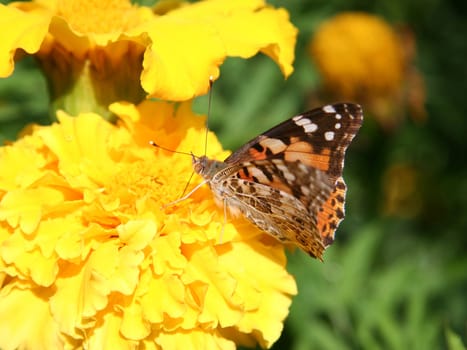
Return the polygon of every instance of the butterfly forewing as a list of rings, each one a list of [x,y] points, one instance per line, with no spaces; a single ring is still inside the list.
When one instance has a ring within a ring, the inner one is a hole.
[[[194,159],[195,170],[208,182],[218,202],[234,211],[239,211],[261,229],[282,241],[294,243],[312,256],[320,258],[325,247],[333,241],[335,229],[344,216],[345,184],[342,178],[342,174],[345,151],[362,124],[363,116],[359,105],[342,103],[315,109],[289,119],[255,138],[236,151],[223,162],[209,160],[204,157]]]
[[[271,159],[278,158],[287,161],[293,161],[297,159],[302,162],[325,171],[337,179],[342,173],[345,151],[358,131],[363,121],[362,109],[359,105],[348,103],[341,103],[314,109],[289,119],[265,132],[247,143],[227,158],[224,162],[230,164],[236,164],[253,159]]]

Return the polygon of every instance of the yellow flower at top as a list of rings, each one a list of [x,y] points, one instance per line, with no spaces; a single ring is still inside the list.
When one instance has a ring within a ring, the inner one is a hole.
[[[289,22],[288,12],[270,7],[260,0],[242,0],[238,1],[214,0],[190,4],[180,3],[172,8],[155,7],[154,12],[148,7],[133,5],[127,0],[98,1],[84,0],[50,0],[48,1],[16,2],[6,6],[0,4],[0,31],[4,34],[0,43],[0,76],[5,77],[11,74],[14,68],[14,60],[19,52],[36,55],[48,80],[56,110],[61,109],[71,112],[96,111],[95,105],[100,107],[99,112],[106,113],[108,104],[121,100],[139,102],[147,96],[167,100],[182,101],[207,92],[210,75],[216,79],[219,75],[219,66],[229,56],[247,58],[261,52],[271,57],[279,66],[285,76],[291,75],[297,29]]]
[[[164,102],[146,101],[138,106],[128,103],[114,103],[110,109],[121,118],[116,127],[94,113],[83,113],[73,118],[62,112],[58,117],[59,122],[50,126],[34,127],[30,133],[12,144],[0,148],[0,301],[0,349],[56,349],[75,348],[98,349],[234,349],[236,344],[270,346],[279,336],[297,285],[285,269],[284,247],[243,220],[224,219],[224,213],[214,203],[207,187],[200,188],[186,201],[164,208],[180,196],[192,169],[190,157],[151,147],[147,142],[154,140],[169,148],[201,154],[205,147],[198,142],[205,136],[204,119],[193,116],[190,103],[183,103],[178,106]],[[208,136],[208,156],[221,159],[227,155],[211,132]]]

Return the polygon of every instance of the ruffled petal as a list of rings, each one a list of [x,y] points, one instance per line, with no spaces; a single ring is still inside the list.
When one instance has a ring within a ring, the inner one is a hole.
[[[47,299],[51,292],[41,288],[36,288],[11,281],[7,287],[3,287],[0,293],[0,327],[0,336],[2,349],[15,349],[19,348],[38,349],[58,349],[63,348],[64,341],[61,337],[56,324],[50,314]]]
[[[287,12],[281,9],[277,10],[265,6],[262,1],[245,1],[233,2],[223,0],[219,1],[205,1],[175,10],[147,24],[146,30],[151,41],[145,53],[144,68],[141,79],[143,88],[152,96],[170,100],[186,100],[206,92],[209,85],[209,77],[218,78],[220,64],[229,56],[249,58],[261,51],[265,53],[278,63],[286,77],[291,74],[297,30],[289,21]]]
[[[0,4],[0,32],[3,33],[0,42],[0,77],[7,77],[13,72],[14,66],[14,57],[17,50],[21,49],[30,54],[36,53],[39,49],[48,32],[49,25],[51,20],[51,14],[40,7],[32,5],[30,12],[24,12],[14,7]]]

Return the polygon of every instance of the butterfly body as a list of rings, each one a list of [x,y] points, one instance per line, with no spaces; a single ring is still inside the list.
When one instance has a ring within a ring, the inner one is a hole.
[[[262,230],[285,243],[293,243],[312,256],[321,259],[324,249],[333,242],[335,229],[344,216],[344,204],[346,187],[342,177],[343,164],[345,151],[360,127],[364,118],[359,105],[342,103],[318,108],[294,117],[265,132],[244,145],[222,162],[204,157],[193,157],[193,170],[203,177],[210,187],[218,204],[227,208],[235,215],[241,214]]]

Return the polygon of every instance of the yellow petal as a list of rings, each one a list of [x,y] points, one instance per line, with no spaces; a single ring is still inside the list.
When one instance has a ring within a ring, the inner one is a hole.
[[[144,312],[143,307],[137,303],[133,303],[125,308],[122,319],[121,330],[120,330],[123,336],[128,339],[137,340],[143,339],[149,335],[151,331],[150,323],[145,321],[143,316]]]
[[[108,237],[108,232],[98,225],[93,223],[88,226],[83,226],[81,221],[74,225],[69,223],[65,228],[65,232],[62,233],[58,239],[55,250],[58,256],[65,261],[81,261],[81,259],[85,259],[96,242]]]
[[[82,230],[83,228],[82,224],[75,218],[69,217],[60,217],[53,220],[47,220],[41,221],[34,239],[34,244],[39,248],[41,252],[45,257],[49,257],[53,255],[57,247],[57,243],[61,237],[69,232],[75,232],[78,230]]]
[[[144,220],[132,220],[123,225],[120,225],[117,229],[121,241],[126,244],[130,247],[135,250],[140,250],[144,248],[148,245],[155,235],[157,231],[156,225],[154,221]]]
[[[95,317],[99,310],[103,310],[107,307],[109,294],[115,286],[122,287],[114,276],[119,260],[118,247],[112,242],[106,242],[98,247],[90,256],[89,258],[82,266],[73,264],[64,264],[58,277],[55,283],[57,289],[50,301],[52,313],[59,324],[62,331],[73,336],[78,336],[77,328],[90,326],[89,322]],[[122,257],[126,257],[124,253]]]
[[[144,317],[153,324],[158,324],[163,322],[165,318],[170,318],[175,319],[180,318],[184,315],[187,308],[185,304],[185,289],[184,285],[179,278],[173,275],[166,275],[165,277],[159,278],[153,278],[147,283],[149,283],[147,292],[141,297],[141,305],[144,311]]]
[[[107,305],[108,297],[111,291],[111,285],[110,278],[118,262],[118,248],[115,242],[109,241],[100,246],[92,252],[86,264],[84,265],[80,288],[82,294],[83,306],[83,311],[82,313],[84,317],[91,317],[95,315],[97,311],[104,309]]]
[[[160,345],[162,349],[185,350],[197,350],[201,349],[214,350],[233,350],[236,348],[235,343],[220,336],[218,332],[198,329],[200,330],[180,331],[172,333],[161,333],[156,341],[158,345]]]
[[[11,265],[11,269],[13,269],[24,278],[29,278],[38,285],[43,286],[49,286],[54,282],[58,272],[57,258],[54,256],[45,257],[38,249],[34,249],[33,244],[26,239],[21,233],[16,232],[3,241],[0,247],[0,255],[5,263]]]
[[[233,245],[231,253],[220,255],[220,262],[226,271],[238,281],[237,292],[245,296],[245,309],[252,312],[246,312],[240,321],[235,325],[237,329],[246,334],[252,334],[263,347],[270,347],[280,336],[283,326],[282,321],[287,316],[291,302],[290,297],[298,292],[294,279],[284,271],[286,261],[283,249],[277,244],[273,246],[267,246],[256,239],[247,243],[243,242]],[[271,272],[275,275],[274,279],[269,278]],[[256,254],[255,258],[251,259],[251,254]]]
[[[81,282],[83,277],[81,267],[80,265],[70,264],[62,264],[60,274],[55,283],[56,291],[51,297],[49,303],[50,307],[50,311],[57,323],[60,329],[60,331],[70,336],[78,338],[80,334],[79,328],[81,321],[83,310],[83,305],[86,301],[83,294],[84,290]]]
[[[118,253],[118,264],[111,278],[111,289],[125,295],[129,295],[133,293],[139,281],[139,267],[144,257],[143,252],[136,250],[131,247],[126,246],[121,248]]]
[[[13,7],[0,4],[0,31],[2,34],[2,38],[0,41],[0,77],[5,77],[10,75],[14,68],[14,56],[17,49],[22,49],[28,53],[34,53],[38,51],[47,33],[51,17],[50,13],[41,9],[39,6],[30,12],[23,12]]]
[[[168,271],[175,271],[173,272],[181,271],[185,268],[187,261],[186,257],[181,253],[180,248],[181,241],[180,240],[180,234],[174,232],[169,235],[160,236],[158,239],[153,242],[152,247],[154,254],[152,257],[153,261],[152,262],[155,274],[160,276]]]
[[[152,42],[145,52],[143,65],[144,69],[141,76],[141,83],[144,89],[152,96],[168,100],[187,100],[192,98],[197,94],[205,93],[208,89],[210,76],[217,78],[219,74],[218,66],[222,63],[226,55],[221,41],[209,27],[202,25],[198,22],[191,21],[179,23],[160,19],[147,29]]]
[[[296,39],[298,32],[296,28],[290,23],[288,13],[283,9],[264,8],[252,13],[240,13],[228,21],[220,21],[216,24],[220,29],[229,56],[238,56],[244,58],[249,58],[257,53],[258,49],[272,58],[280,67],[285,77],[288,77],[293,71],[294,51]]]
[[[43,176],[43,168],[47,165],[47,161],[44,156],[37,153],[36,148],[41,146],[42,143],[39,137],[27,137],[18,142],[23,146],[19,147],[14,147],[8,146],[0,148],[0,169],[3,169],[0,173],[0,188],[7,189],[24,188],[26,187],[39,178]]]
[[[50,188],[39,188],[35,189],[10,191],[4,196],[0,202],[0,220],[6,220],[11,227],[15,228],[19,226],[24,233],[32,233],[37,227],[44,211],[49,207],[55,206],[64,201],[63,195],[60,191]]]
[[[98,324],[89,335],[86,335],[87,339],[83,343],[83,349],[101,349],[124,350],[131,350],[135,348],[135,345],[121,334],[121,316],[109,310],[105,313],[104,313]]]
[[[29,349],[60,349],[64,346],[59,334],[57,325],[51,316],[49,309],[49,305],[45,297],[47,294],[44,289],[32,289],[26,288],[18,283],[10,283],[9,288],[3,288],[0,293],[0,329],[0,348],[5,349],[16,349],[20,348]]]
[[[285,76],[291,75],[297,29],[289,23],[287,11],[264,7],[263,1],[205,1],[175,10],[147,24],[146,30],[151,41],[145,53],[144,68],[141,79],[143,88],[152,96],[170,100],[186,100],[206,92],[208,88],[210,76],[217,78],[219,74],[219,65],[229,56],[250,57],[261,51],[273,58],[280,66]]]
[[[202,311],[199,318],[199,322],[215,327],[219,321],[220,327],[228,327],[237,323],[242,317],[243,306],[239,297],[236,292],[237,281],[219,267],[217,259],[218,258],[214,251],[205,247],[204,249],[196,249],[193,254],[187,267],[186,273],[183,277],[184,283],[190,283],[194,281],[200,281],[206,283],[209,287],[202,303]]]
[[[96,183],[104,182],[115,170],[116,164],[108,157],[108,138],[112,131],[112,126],[97,115],[90,113],[84,114],[79,118],[72,118],[63,113],[58,113],[60,124],[55,124],[48,128],[42,128],[36,133],[43,139],[44,143],[61,161],[59,165],[62,173],[72,184],[78,187],[94,187]]]

